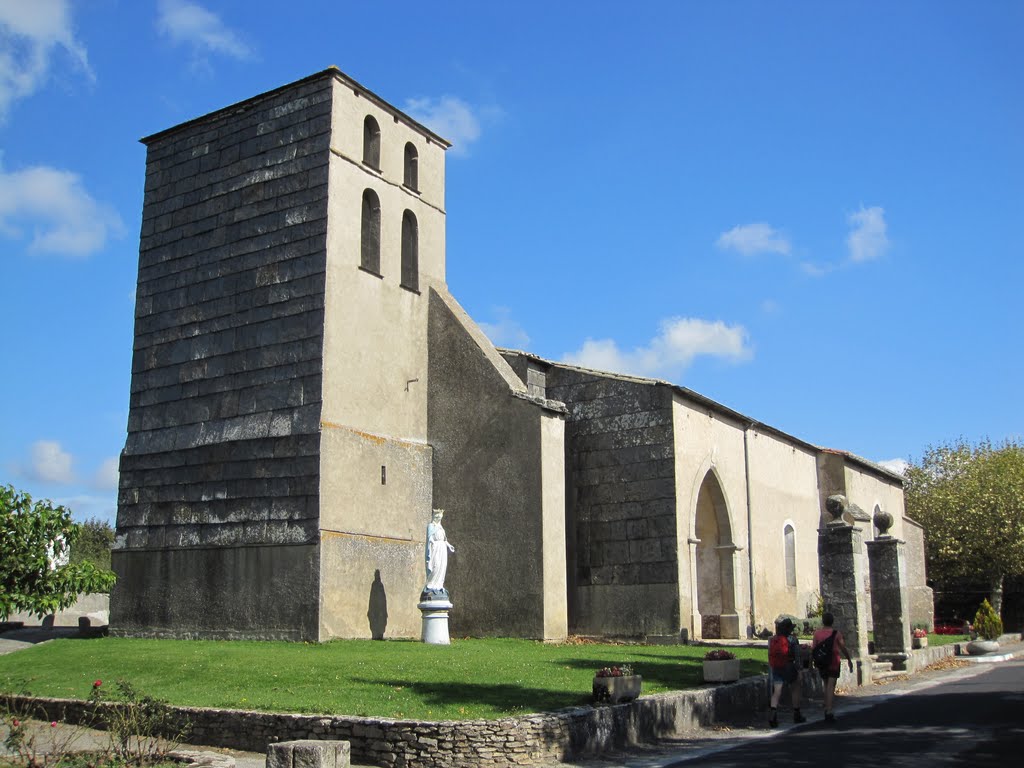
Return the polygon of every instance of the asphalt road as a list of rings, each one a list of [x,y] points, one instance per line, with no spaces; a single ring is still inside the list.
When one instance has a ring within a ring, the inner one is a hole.
[[[996,766],[1024,766],[1024,660],[1016,659],[995,664],[959,669],[923,685],[847,701],[834,725],[821,722],[819,712],[806,724],[718,745],[673,760],[669,754],[658,762],[662,768],[708,766],[727,768],[752,765],[821,766],[904,766],[918,768],[947,765]]]

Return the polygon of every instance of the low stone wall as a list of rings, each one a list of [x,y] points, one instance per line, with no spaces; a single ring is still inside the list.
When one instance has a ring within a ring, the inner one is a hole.
[[[727,685],[644,696],[631,703],[597,708],[588,706],[497,720],[451,721],[436,722],[341,716],[266,713],[235,710],[177,707],[173,710],[192,723],[190,743],[262,752],[273,742],[306,739],[332,739],[350,741],[353,762],[383,766],[439,768],[446,766],[520,766],[555,760],[564,761],[605,751],[656,742],[730,719],[737,714],[766,709],[768,698],[766,677],[762,675]],[[45,712],[45,717],[70,722],[90,722],[89,706],[84,701],[9,697],[14,705],[37,707]]]
[[[912,664],[908,664],[908,671],[912,672],[917,671],[936,663],[946,658],[956,655],[957,644],[946,644],[944,645],[938,645],[912,650],[911,653]]]

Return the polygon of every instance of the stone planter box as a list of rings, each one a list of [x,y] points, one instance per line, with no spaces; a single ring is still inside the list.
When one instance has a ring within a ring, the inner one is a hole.
[[[605,703],[616,704],[635,700],[640,696],[642,684],[642,676],[638,675],[630,676],[606,677],[593,677],[593,698],[596,703]]]
[[[738,680],[740,676],[740,659],[729,659],[725,660],[703,660],[703,676],[705,682],[733,682]]]
[[[920,638],[916,637],[912,637],[912,649],[919,649],[928,647],[928,637]]]
[[[983,640],[974,640],[966,643],[966,650],[969,655],[984,655],[989,653],[993,653],[999,650],[999,643],[995,641]]]

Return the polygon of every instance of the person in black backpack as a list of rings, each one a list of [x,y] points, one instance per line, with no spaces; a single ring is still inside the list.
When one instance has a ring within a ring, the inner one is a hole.
[[[823,627],[814,633],[812,641],[812,658],[822,677],[824,697],[824,721],[833,722],[835,718],[833,708],[836,684],[840,676],[841,661],[840,654],[845,655],[851,673],[853,669],[852,659],[845,644],[842,633],[833,628],[834,618],[832,612],[826,612],[822,614]]]
[[[788,618],[784,618],[776,626],[776,634],[769,639],[769,671],[772,694],[769,727],[777,727],[777,709],[784,683],[789,686],[793,708],[793,723],[803,723],[806,718],[801,714],[800,707],[801,693],[799,660],[799,642],[794,634],[794,623]]]

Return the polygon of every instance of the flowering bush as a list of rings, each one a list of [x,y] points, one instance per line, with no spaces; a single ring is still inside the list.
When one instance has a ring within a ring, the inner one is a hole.
[[[628,665],[621,665],[619,666],[606,667],[597,671],[596,677],[613,677],[632,676],[634,673],[632,667]]]
[[[942,622],[936,622],[934,629],[935,634],[944,635],[962,635],[969,634],[972,630],[970,623]]]
[[[926,630],[921,628],[914,629],[912,634],[914,638],[926,638],[928,634]]]
[[[714,661],[731,660],[736,658],[735,654],[727,650],[721,649],[717,649],[708,652],[704,657],[705,660]]]

